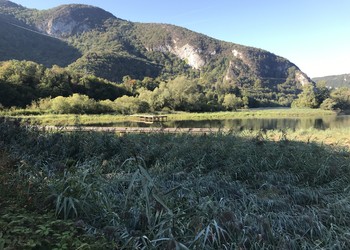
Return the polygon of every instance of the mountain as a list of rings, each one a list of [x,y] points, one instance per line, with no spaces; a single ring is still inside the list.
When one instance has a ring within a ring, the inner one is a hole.
[[[287,78],[289,68],[296,66],[285,59],[263,50],[220,41],[173,25],[133,23],[116,18],[110,13],[96,7],[85,5],[64,5],[48,10],[40,11],[28,9],[5,0],[0,0],[0,14],[12,17],[13,19],[22,20],[34,31],[38,31],[46,35],[58,38],[80,49],[83,53],[83,59],[89,61],[89,55],[93,54],[98,57],[108,57],[108,53],[115,57],[127,57],[132,58],[131,63],[135,60],[146,63],[146,67],[165,67],[164,61],[173,62],[173,55],[184,61],[195,70],[204,69],[208,72],[213,62],[226,63],[226,69],[223,76],[227,79],[235,78],[242,74],[252,73],[262,79],[273,78]],[[299,75],[299,80],[303,80]],[[160,56],[164,58],[155,58]]]
[[[312,80],[316,82],[324,81],[327,87],[337,88],[342,87],[350,87],[350,74],[344,74],[340,75],[335,75],[320,77],[313,78]]]
[[[243,91],[253,93],[261,99],[286,99],[288,104],[300,91],[301,86],[312,83],[311,79],[294,64],[284,58],[264,50],[218,40],[174,25],[150,23],[139,23],[123,20],[102,9],[93,6],[76,4],[64,5],[51,9],[41,11],[24,7],[5,0],[0,0],[0,46],[1,50],[0,60],[17,59],[24,60],[30,60],[50,66],[55,64],[65,66],[73,70],[92,74],[116,82],[121,82],[125,76],[141,80],[146,77],[166,79],[172,79],[179,75],[186,75],[191,78],[198,78],[208,89],[223,86],[232,93],[232,88],[237,88]]]
[[[60,40],[40,33],[34,32],[25,26],[10,22],[6,19],[0,16],[0,32],[1,36],[0,41],[0,56],[1,60],[8,60],[13,59],[34,61],[47,66],[51,66],[54,64],[61,66],[67,66],[78,59],[81,55],[79,50]]]

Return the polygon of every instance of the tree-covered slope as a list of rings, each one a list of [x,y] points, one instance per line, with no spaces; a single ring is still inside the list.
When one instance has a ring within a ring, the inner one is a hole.
[[[318,82],[322,81],[325,82],[326,86],[334,88],[343,87],[350,87],[350,74],[343,74],[341,75],[335,75],[320,77],[313,78],[313,81]]]
[[[23,60],[31,60],[47,66],[57,65],[62,66],[66,66],[73,62],[81,56],[79,51],[65,42],[31,30],[22,24],[18,23],[14,23],[0,15],[0,60],[8,60],[12,59]]]
[[[248,103],[250,107],[277,105],[289,106],[302,90],[302,86],[313,83],[296,65],[284,58],[264,50],[228,42],[221,41],[181,27],[165,24],[131,22],[117,18],[107,11],[93,6],[77,4],[60,6],[47,10],[41,10],[29,9],[5,0],[0,0],[0,15],[3,19],[0,31],[1,37],[0,47],[3,54],[0,54],[0,60],[16,59],[33,61],[49,66],[56,64],[67,67],[70,71],[97,76],[118,83],[126,84],[129,91],[136,97],[140,95],[150,100],[150,95],[144,91],[152,91],[156,88],[166,92],[171,84],[177,84],[177,90],[183,87],[178,79],[185,75],[191,82],[201,101],[200,110],[221,109],[222,105],[231,106],[231,102],[237,97],[241,99],[244,106]],[[151,84],[153,88],[144,88],[142,81],[146,78],[157,79]],[[170,103],[159,105],[155,105],[156,109],[175,106]],[[140,83],[132,86],[130,79],[136,80]],[[188,110],[184,103],[177,108]],[[161,86],[160,82],[170,83]],[[13,32],[8,31],[13,28]]]
[[[33,29],[48,35],[59,38],[79,49],[83,54],[79,61],[72,64],[72,69],[81,69],[115,81],[121,80],[123,76],[128,75],[140,79],[146,76],[172,76],[185,73],[194,76],[200,76],[210,83],[215,83],[227,81],[239,86],[246,84],[254,85],[258,81],[260,85],[270,87],[285,82],[290,75],[288,70],[292,67],[296,69],[295,81],[303,85],[310,80],[299,70],[296,65],[283,58],[263,50],[217,40],[183,28],[171,25],[159,24],[134,23],[116,18],[111,13],[96,7],[85,5],[64,5],[48,10],[40,11],[25,8],[7,1],[3,0],[0,3],[0,13],[8,15],[24,22]]]

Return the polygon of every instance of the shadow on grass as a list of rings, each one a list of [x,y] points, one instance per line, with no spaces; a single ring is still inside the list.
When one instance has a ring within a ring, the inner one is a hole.
[[[239,133],[199,135],[181,134],[176,135],[162,134],[132,134],[121,136],[105,133],[85,132],[63,133],[44,133],[3,122],[0,126],[0,145],[17,160],[12,181],[27,189],[27,195],[33,196],[33,207],[55,211],[57,217],[83,220],[86,230],[99,230],[122,248],[161,248],[172,247],[214,249],[251,249],[350,248],[350,242],[348,238],[350,218],[349,178],[350,154],[346,149],[321,146],[317,144],[288,141],[288,136],[280,132],[280,140],[276,142],[267,140],[264,133],[244,131]]]

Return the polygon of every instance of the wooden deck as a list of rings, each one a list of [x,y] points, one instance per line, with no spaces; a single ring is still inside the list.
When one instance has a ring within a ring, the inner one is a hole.
[[[171,134],[180,133],[201,134],[207,134],[221,132],[225,132],[225,129],[213,128],[163,128],[141,127],[95,127],[81,126],[77,127],[73,126],[66,126],[62,127],[54,126],[38,126],[37,128],[44,131],[62,131],[67,132],[80,131],[87,132],[91,131],[100,132],[106,132],[123,134],[136,133],[169,133]]]
[[[166,122],[167,120],[167,116],[165,115],[135,115],[133,116],[138,118],[138,121],[147,123],[162,122]]]

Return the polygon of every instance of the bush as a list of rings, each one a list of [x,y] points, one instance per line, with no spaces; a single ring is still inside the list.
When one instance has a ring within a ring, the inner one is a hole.
[[[114,109],[111,101],[107,100],[98,102],[91,98],[85,95],[74,94],[68,97],[59,96],[52,99],[50,98],[40,99],[39,101],[32,103],[31,108],[35,108],[41,110],[48,110],[54,113],[63,114],[94,114],[114,112]]]
[[[124,95],[114,101],[116,111],[119,113],[124,114],[125,114],[145,113],[150,111],[150,105],[146,102],[141,100],[136,97],[132,97]]]
[[[321,102],[320,108],[324,110],[335,110],[337,105],[337,102],[334,100],[330,98],[325,99],[322,103]]]

